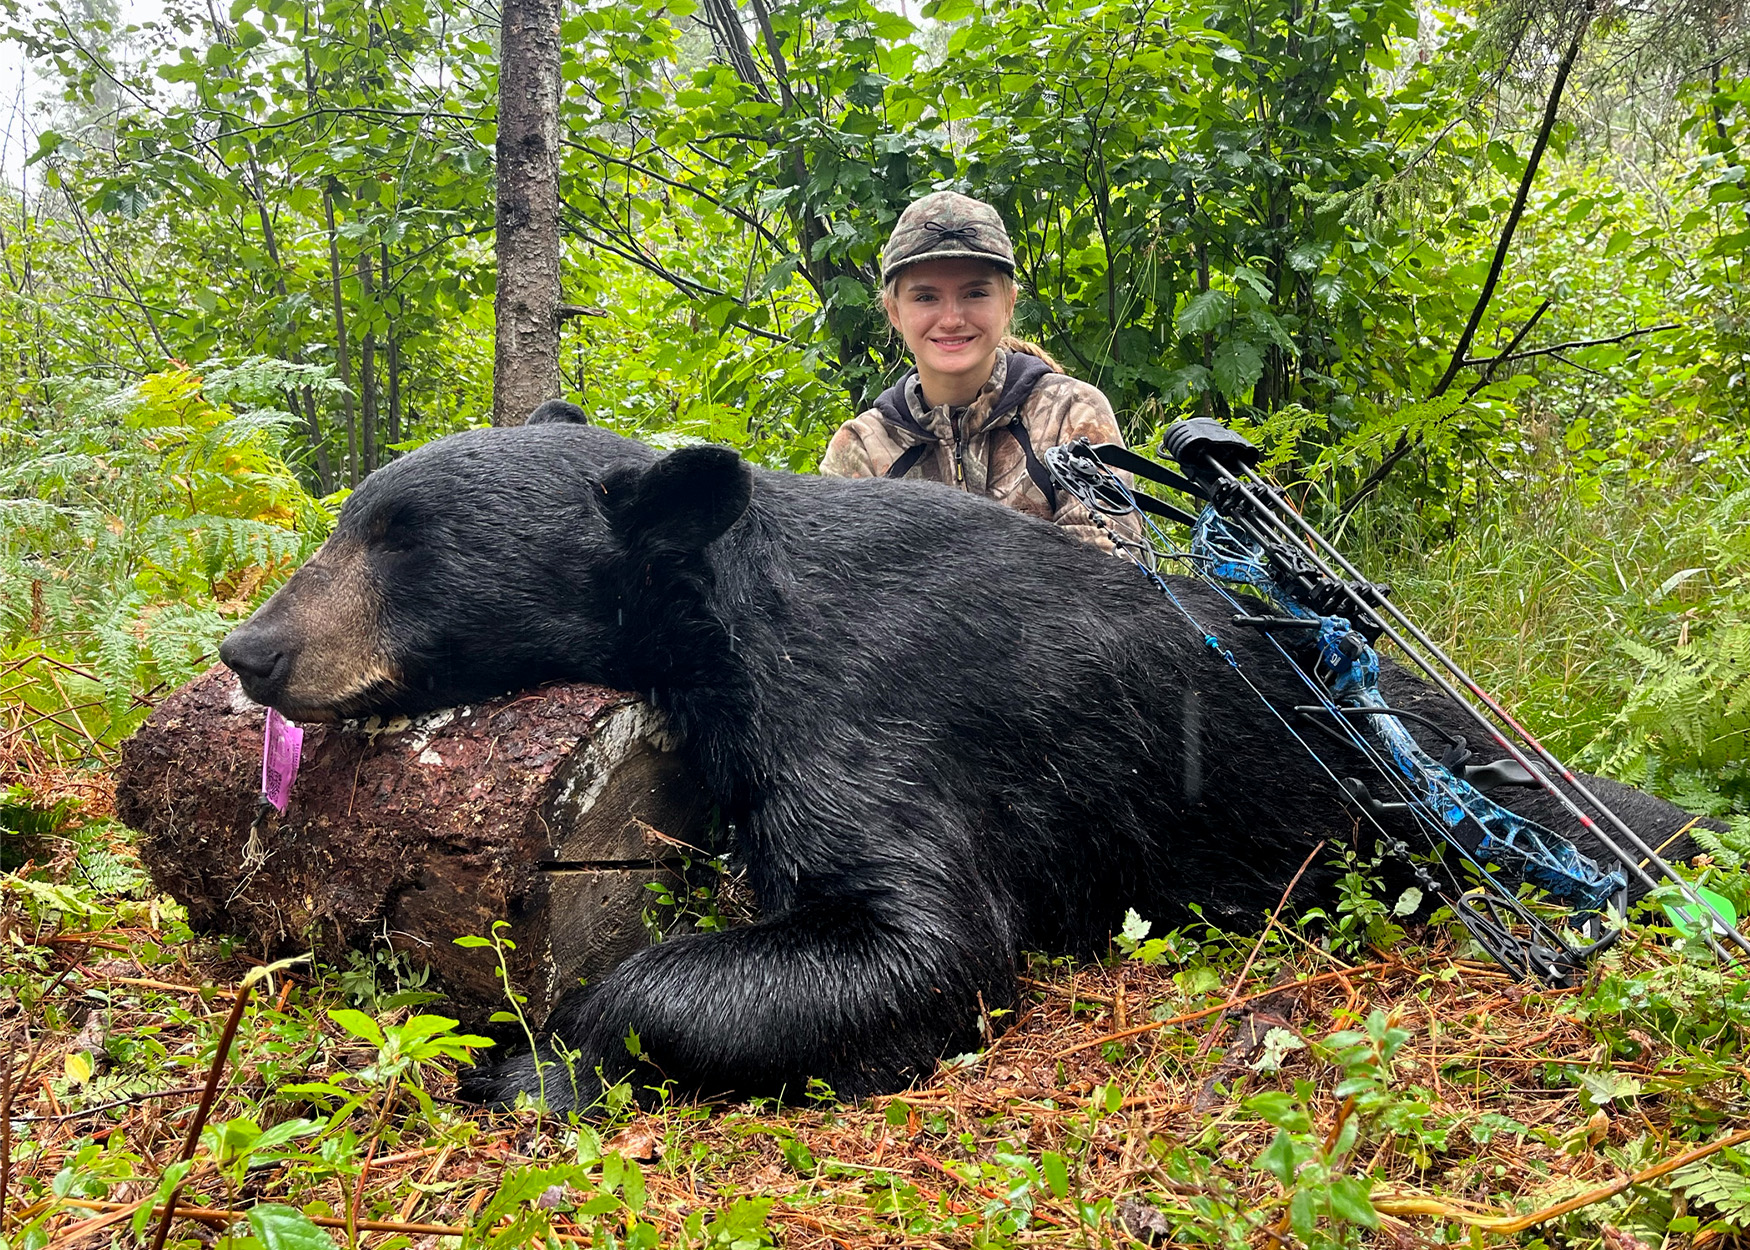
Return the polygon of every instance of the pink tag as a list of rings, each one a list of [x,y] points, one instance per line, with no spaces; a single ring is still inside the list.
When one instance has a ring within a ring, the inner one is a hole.
[[[302,728],[286,720],[276,709],[267,710],[264,735],[261,793],[282,813],[286,810],[290,792],[298,770],[304,733]]]

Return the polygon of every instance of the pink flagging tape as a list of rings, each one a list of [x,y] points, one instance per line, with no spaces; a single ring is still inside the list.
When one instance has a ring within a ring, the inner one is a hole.
[[[299,766],[304,732],[302,728],[286,720],[276,709],[268,708],[264,732],[261,792],[279,812],[284,813]]]

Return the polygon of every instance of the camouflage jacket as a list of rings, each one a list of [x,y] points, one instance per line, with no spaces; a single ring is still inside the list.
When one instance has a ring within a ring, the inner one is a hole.
[[[1094,444],[1123,442],[1110,404],[1097,388],[1060,372],[1038,356],[999,348],[992,376],[967,407],[927,406],[915,370],[880,395],[871,408],[840,427],[832,439],[820,467],[823,474],[847,477],[903,476],[912,480],[936,481],[989,497],[1025,513],[1056,522],[1077,537],[1110,551],[1111,545],[1080,503],[1063,493],[1052,491],[1039,458],[1046,449],[1085,436]],[[1107,519],[1129,537],[1140,537],[1140,521],[1132,516]]]

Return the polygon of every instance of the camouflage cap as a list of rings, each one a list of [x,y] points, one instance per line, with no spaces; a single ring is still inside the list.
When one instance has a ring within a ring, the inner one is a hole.
[[[971,258],[987,261],[1011,276],[1016,272],[1012,244],[1002,220],[996,209],[988,203],[950,191],[939,191],[916,200],[902,213],[883,254],[882,279],[884,286],[906,267],[925,260]]]

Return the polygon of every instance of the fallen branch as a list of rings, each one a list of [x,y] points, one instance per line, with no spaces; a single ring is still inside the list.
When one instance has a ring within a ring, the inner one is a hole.
[[[148,1091],[101,1103],[77,1111],[54,1115],[22,1115],[13,1117],[22,1122],[33,1123],[66,1121],[73,1120],[121,1107],[161,1098],[185,1096],[192,1093],[202,1092],[205,1086],[188,1086],[158,1091]]]
[[[1252,1001],[1281,993],[1286,989],[1326,982],[1367,972],[1384,970],[1396,966],[1395,962],[1385,961],[1320,974],[1287,984],[1277,986],[1240,998],[1227,1001],[1199,1011],[1149,1023],[1118,1032],[1102,1035],[1069,1047],[1053,1055],[1052,1059],[1061,1059],[1075,1053],[1111,1042],[1130,1038],[1175,1025],[1192,1022]]]
[[[354,1225],[360,1232],[383,1232],[425,1236],[466,1236],[470,1230],[465,1226],[410,1223],[361,1219]],[[223,1210],[207,1208],[178,1206],[167,1212],[170,1219],[185,1219],[208,1224],[226,1225],[247,1218],[248,1210]],[[122,1203],[70,1198],[59,1199],[60,1205],[95,1211],[128,1213],[137,1210],[141,1203]],[[349,1221],[338,1217],[306,1216],[318,1227],[346,1229]],[[582,1242],[582,1238],[555,1232],[554,1236],[560,1240]],[[154,1207],[154,1214],[165,1215],[166,1208]]]
[[[1390,1215],[1430,1215],[1453,1220],[1497,1234],[1513,1235],[1571,1212],[1606,1200],[1635,1185],[1654,1180],[1729,1147],[1750,1141],[1750,1129],[1745,1129],[1704,1146],[1693,1149],[1613,1183],[1590,1190],[1548,1207],[1526,1214],[1510,1214],[1457,1205],[1429,1196],[1392,1191],[1376,1192],[1372,1204],[1379,1213]]]

